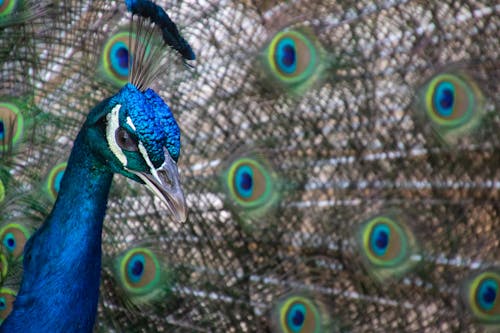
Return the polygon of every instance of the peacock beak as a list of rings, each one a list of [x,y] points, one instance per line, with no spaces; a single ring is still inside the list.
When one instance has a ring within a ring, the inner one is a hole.
[[[152,169],[151,173],[139,172],[133,172],[144,181],[147,187],[165,203],[168,209],[173,215],[178,222],[184,222],[187,217],[187,211],[185,199],[180,183],[180,179],[176,162],[171,157],[169,153],[165,149],[165,162],[157,169]]]

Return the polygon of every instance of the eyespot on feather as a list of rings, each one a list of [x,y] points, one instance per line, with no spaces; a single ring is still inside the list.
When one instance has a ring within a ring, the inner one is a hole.
[[[413,233],[403,221],[400,216],[380,215],[368,220],[361,225],[358,232],[358,248],[362,257],[366,267],[370,273],[380,280],[391,277],[397,277],[404,274],[414,266],[417,262],[411,258],[417,251],[416,241]]]
[[[45,189],[51,200],[55,200],[56,199],[60,189],[60,184],[67,166],[67,162],[64,162],[57,165],[50,170],[45,186]]]
[[[156,255],[150,250],[146,248],[138,247],[129,250],[122,256],[119,258],[118,265],[118,278],[123,288],[129,293],[133,295],[143,295],[151,293],[160,285],[162,272],[160,263]]]
[[[174,271],[167,267],[164,259],[156,252],[148,246],[136,246],[129,249],[110,260],[112,277],[116,282],[119,287],[118,289],[126,303],[141,307],[156,306],[159,301],[164,305],[175,301],[175,297],[172,292],[176,277]]]
[[[131,57],[129,41],[129,33],[125,31],[121,31],[109,37],[107,41],[105,42],[101,56],[101,64],[103,71],[104,77],[117,86],[122,86],[127,83],[129,74],[129,64],[131,60],[130,57]],[[130,39],[134,44],[135,39],[135,35],[132,35]]]
[[[13,308],[13,304],[16,298],[17,293],[13,290],[9,288],[0,288],[0,324],[6,319],[12,310]]]
[[[20,140],[22,136],[24,124],[23,116],[19,107],[12,103],[8,102],[0,102],[0,149],[2,150],[7,149],[11,146],[17,144]]]
[[[15,260],[22,259],[24,247],[31,235],[30,230],[23,225],[19,223],[8,223],[0,228],[0,238],[1,244],[5,251]]]
[[[271,313],[272,331],[276,333],[319,333],[326,332],[327,320],[325,318],[327,315],[321,305],[311,298],[300,294],[289,294],[289,295],[279,300],[274,306]]]
[[[137,44],[141,39],[137,37],[136,33],[132,33],[127,30],[122,30],[110,36],[104,45],[100,58],[100,71],[103,78],[113,84],[117,87],[121,87],[127,83],[129,79],[130,69],[130,65],[133,60],[132,50],[135,50]],[[146,56],[150,51],[150,47],[146,47]]]
[[[449,144],[453,144],[462,139],[473,134],[480,124],[485,112],[485,98],[477,82],[465,71],[457,70],[438,73],[433,76],[424,83],[417,91],[415,104],[417,109],[423,117],[422,121],[432,128],[434,133],[445,142]]]
[[[291,28],[278,32],[270,41],[264,50],[263,65],[267,76],[282,87],[293,93],[301,93],[307,90],[310,86],[316,82],[324,65],[323,51],[316,37],[310,32],[305,29]]]
[[[476,274],[467,280],[465,282],[462,287],[462,296],[465,304],[472,317],[480,323],[489,326],[493,325],[497,328],[500,323],[500,273],[495,270],[488,270]]]
[[[261,217],[271,212],[280,199],[280,189],[279,178],[268,160],[259,154],[249,152],[230,157],[227,163],[221,173],[221,181],[228,200],[234,210],[240,217],[253,219]]]

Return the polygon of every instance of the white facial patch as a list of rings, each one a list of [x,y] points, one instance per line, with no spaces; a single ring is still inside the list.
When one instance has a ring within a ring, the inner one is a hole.
[[[134,132],[136,131],[135,125],[133,123],[131,118],[129,117],[127,117],[127,124],[131,127]]]
[[[120,147],[118,145],[116,141],[115,134],[116,131],[119,127],[119,112],[121,108],[121,104],[117,104],[112,110],[110,114],[107,115],[107,120],[106,137],[108,145],[113,153],[121,163],[125,166],[127,165],[127,158]]]
[[[156,179],[159,179],[156,168],[154,166],[149,158],[147,151],[142,143],[143,142],[139,142],[138,147],[141,154],[143,158],[149,167],[150,167],[151,173]]]

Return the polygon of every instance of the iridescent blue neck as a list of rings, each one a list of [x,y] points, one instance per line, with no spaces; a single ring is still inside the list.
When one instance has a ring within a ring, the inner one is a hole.
[[[76,140],[60,187],[58,198],[51,213],[43,225],[25,246],[23,282],[11,314],[0,328],[0,332],[92,332],[96,314],[99,289],[101,265],[101,232],[106,209],[107,199],[113,175],[103,164],[94,157],[86,138],[85,125]]]

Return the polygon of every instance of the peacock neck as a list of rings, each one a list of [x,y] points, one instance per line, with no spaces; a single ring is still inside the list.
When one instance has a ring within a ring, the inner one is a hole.
[[[108,194],[113,175],[92,153],[84,127],[77,137],[64,175],[61,181],[59,195],[51,213],[43,225],[33,236],[25,247],[23,281],[12,312],[1,328],[0,332],[91,332],[95,321],[99,290],[101,263],[101,237],[103,220],[105,215]]]

